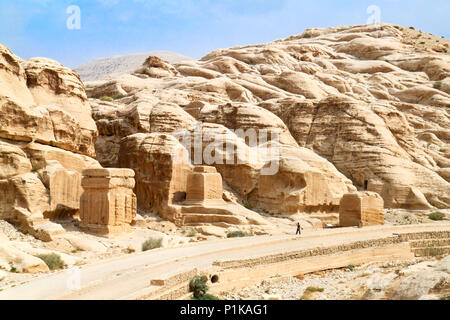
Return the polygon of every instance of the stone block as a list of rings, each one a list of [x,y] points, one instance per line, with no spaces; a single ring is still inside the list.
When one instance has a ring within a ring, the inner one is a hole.
[[[136,197],[133,191],[135,184],[134,175],[134,171],[129,169],[88,169],[83,171],[82,185],[84,192],[81,198],[81,205],[80,214],[81,222],[80,227],[85,230],[106,235],[113,234],[118,234],[131,231],[131,224],[136,215],[137,209]]]
[[[222,194],[223,196],[222,178],[221,174],[217,172],[214,167],[200,166],[195,168],[194,168],[193,172],[188,175],[187,182],[187,195],[186,202],[190,204],[194,203],[217,202],[223,203]]]
[[[379,194],[372,192],[356,192],[344,195],[340,203],[340,227],[366,226],[384,225],[384,201]]]

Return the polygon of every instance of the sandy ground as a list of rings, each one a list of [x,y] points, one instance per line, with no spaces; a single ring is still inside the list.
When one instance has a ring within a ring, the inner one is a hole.
[[[405,261],[394,261],[387,263],[372,263],[360,266],[351,266],[341,269],[331,270],[293,277],[277,277],[267,280],[256,286],[239,291],[223,292],[218,296],[223,300],[263,300],[270,296],[285,300],[387,300],[392,298],[392,294],[396,287],[408,277],[419,271],[426,272],[445,257],[437,258],[417,258]],[[446,281],[445,286],[441,286],[430,295],[426,295],[424,299],[436,300],[441,299],[450,299],[450,282]],[[450,279],[450,273],[447,278]]]
[[[174,248],[186,245],[192,245],[211,242],[226,238],[226,230],[222,231],[223,235],[207,235],[198,231],[200,229],[191,227],[177,228],[173,223],[165,221],[154,215],[148,215],[140,222],[139,226],[135,226],[132,233],[112,238],[106,238],[84,233],[77,228],[78,220],[72,219],[58,221],[67,230],[66,235],[81,239],[85,243],[105,247],[102,252],[81,249],[63,237],[47,243],[37,240],[30,235],[23,234],[10,224],[4,221],[0,221],[0,230],[10,241],[27,243],[36,248],[43,248],[64,253],[77,258],[76,266],[87,266],[114,258],[125,258],[130,255],[141,252],[143,243],[150,238],[163,238],[163,248]],[[424,211],[410,212],[403,210],[386,210],[386,225],[407,225],[434,222],[427,217],[433,211]],[[42,274],[26,274],[10,272],[10,270],[1,270],[0,275],[0,291],[22,285],[30,281],[45,276]],[[295,235],[296,225],[295,219],[283,219],[267,217],[275,226],[271,232],[263,233],[271,236],[278,235]],[[242,230],[255,235],[261,235],[254,232],[251,227],[235,227],[228,230]],[[440,210],[447,214],[446,219],[450,218],[450,210]],[[60,271],[53,271],[48,274],[54,274]]]

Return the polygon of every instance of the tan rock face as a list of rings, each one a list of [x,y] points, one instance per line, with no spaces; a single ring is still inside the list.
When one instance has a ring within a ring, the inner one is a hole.
[[[46,219],[76,214],[80,207],[81,183],[81,173],[83,169],[100,166],[96,160],[94,144],[98,134],[95,123],[91,115],[91,109],[84,90],[84,86],[76,73],[54,61],[43,58],[37,58],[24,61],[13,55],[9,49],[0,44],[0,188],[3,195],[0,199],[0,219],[6,219],[44,241],[52,240],[52,236],[65,232],[62,227]]]
[[[70,151],[91,156],[95,155],[94,145],[97,134],[96,126],[91,116],[91,110],[84,91],[84,87],[77,74],[54,61],[42,58],[23,61],[16,57],[6,48],[2,46],[0,49],[4,60],[2,67],[0,82],[5,93],[0,94],[0,137],[12,140],[25,141],[36,141],[44,144],[51,145]]]
[[[356,193],[345,194],[340,203],[340,227],[347,227],[360,226],[362,227],[367,226],[384,225],[384,201],[378,194],[371,192],[360,192]]]
[[[195,167],[193,172],[188,175],[187,180],[187,198],[186,196],[187,203],[192,203],[192,204],[205,202],[212,203],[224,204],[223,198],[222,178],[220,174],[215,171],[217,170],[213,167],[198,166],[200,167]]]
[[[450,207],[450,187],[446,173],[448,168],[449,118],[446,108],[450,102],[448,87],[450,56],[442,50],[427,51],[420,43],[431,37],[436,45],[448,46],[449,41],[397,26],[384,24],[378,29],[368,25],[321,29],[310,29],[299,35],[266,44],[217,50],[198,61],[183,62],[172,67],[160,63],[154,66],[158,69],[170,72],[170,76],[145,78],[132,76],[124,76],[111,81],[127,92],[127,96],[109,104],[92,101],[96,121],[100,129],[100,138],[97,147],[100,159],[107,165],[117,162],[120,140],[130,134],[160,132],[173,134],[180,129],[192,132],[193,118],[202,122],[213,137],[226,137],[230,141],[235,133],[225,133],[214,124],[230,130],[272,130],[278,134],[282,150],[279,155],[280,171],[272,177],[260,177],[260,169],[267,165],[267,159],[252,163],[248,161],[237,165],[198,162],[194,165],[214,165],[230,187],[257,207],[280,213],[325,209],[335,211],[341,197],[355,186],[361,189],[367,181],[369,190],[379,193],[383,198],[387,207],[396,208],[424,209],[433,207],[444,208]],[[235,145],[245,143],[252,152],[249,140],[237,136]],[[322,160],[304,161],[302,157],[308,157],[311,151]],[[90,90],[101,90],[102,83],[87,84]],[[299,150],[287,152],[286,147]]]
[[[134,171],[129,169],[85,169],[83,173],[82,185],[84,192],[81,197],[81,205],[80,214],[81,222],[80,227],[88,231],[101,234],[112,235],[131,231],[130,225],[136,215],[137,209],[136,195],[132,192],[135,185],[134,176]]]
[[[154,56],[149,56],[143,64],[143,68],[137,71],[138,73],[146,75],[155,78],[159,78],[170,77],[179,73],[169,62],[165,61],[158,57]]]
[[[138,205],[140,209],[159,213],[164,218],[173,221],[178,218],[177,211],[173,209],[172,204],[184,201],[186,197],[186,188],[187,178],[192,169],[192,165],[188,159],[188,152],[174,137],[166,134],[153,133],[151,134],[136,134],[123,139],[120,148],[119,159],[120,167],[133,169],[136,174],[136,187],[135,189],[138,201]]]

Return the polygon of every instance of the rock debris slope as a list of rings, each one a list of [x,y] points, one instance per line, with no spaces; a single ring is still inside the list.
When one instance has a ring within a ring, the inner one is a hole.
[[[450,152],[449,143],[450,69],[449,40],[411,29],[384,23],[380,28],[368,25],[308,30],[299,35],[265,44],[217,50],[198,61],[188,61],[172,65],[155,57],[148,58],[143,67],[132,74],[105,81],[86,84],[92,107],[99,134],[96,146],[98,160],[105,166],[118,166],[122,139],[135,134],[175,134],[182,130],[194,135],[199,122],[203,122],[203,139],[216,140],[215,155],[220,154],[224,143],[244,144],[241,164],[214,164],[234,193],[249,202],[255,208],[274,213],[310,212],[318,215],[335,212],[342,195],[367,184],[369,191],[379,192],[389,208],[424,209],[450,207]],[[255,160],[244,156],[255,147],[234,133],[235,129],[276,132],[279,168],[275,175],[265,175],[260,172],[275,158],[261,157]]]

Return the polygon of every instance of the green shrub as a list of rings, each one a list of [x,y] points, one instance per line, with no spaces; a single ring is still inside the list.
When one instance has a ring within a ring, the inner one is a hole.
[[[434,221],[440,221],[444,220],[445,216],[443,213],[439,212],[434,212],[429,215],[429,219],[433,220]]]
[[[114,99],[111,97],[108,96],[104,96],[100,98],[101,101],[112,102]]]
[[[53,253],[51,254],[46,254],[38,255],[37,257],[44,261],[46,263],[50,270],[64,269],[65,265],[66,266],[64,262],[59,255]]]
[[[411,27],[408,28],[411,30],[415,30],[415,28],[411,26]]]
[[[307,292],[311,293],[318,292],[324,292],[325,289],[324,288],[320,288],[309,286],[311,287],[309,287],[304,291]]]
[[[206,294],[209,289],[209,288],[206,284],[208,280],[206,276],[195,276],[190,282],[189,286],[190,290],[193,294],[195,299],[202,299]]]
[[[243,201],[242,204],[244,207],[250,210],[254,209],[253,208],[252,204],[248,201]]]
[[[114,100],[116,100],[121,99],[125,97],[125,95],[118,93],[112,96],[113,101]]]
[[[303,35],[304,36],[302,37],[307,39],[312,37],[313,36],[309,33],[306,33]]]
[[[232,231],[234,232],[230,232],[227,234],[227,238],[239,238],[251,236],[245,232],[241,231]]]
[[[352,271],[357,267],[355,265],[351,264],[349,265],[345,268],[351,271]]]
[[[150,238],[142,244],[142,251],[147,251],[152,250],[157,248],[161,248],[162,246],[163,239],[161,238]]]

